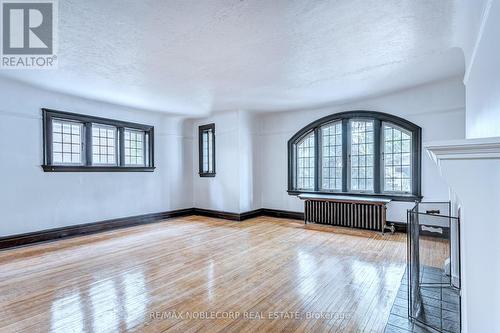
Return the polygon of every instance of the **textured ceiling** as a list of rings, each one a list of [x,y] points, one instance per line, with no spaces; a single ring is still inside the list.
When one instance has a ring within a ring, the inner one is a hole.
[[[455,1],[449,0],[301,0],[162,0],[59,0],[59,68],[55,70],[0,71],[0,75],[23,81],[52,90],[137,108],[187,115],[204,115],[213,111],[234,109],[268,111],[292,109],[338,102],[392,91],[462,73],[464,69],[462,52],[454,47]]]

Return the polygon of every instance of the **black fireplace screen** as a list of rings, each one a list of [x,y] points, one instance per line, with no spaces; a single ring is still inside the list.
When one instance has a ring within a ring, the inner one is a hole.
[[[451,216],[451,204],[447,202],[435,202],[433,203],[417,203],[415,207],[408,212],[408,264],[407,268],[408,276],[408,305],[409,317],[418,324],[443,332],[461,332],[460,302],[460,221],[458,217]]]

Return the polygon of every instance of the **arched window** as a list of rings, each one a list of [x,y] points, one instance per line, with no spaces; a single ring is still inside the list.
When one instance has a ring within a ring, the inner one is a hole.
[[[384,113],[367,111],[350,111],[331,115],[309,124],[292,137],[288,143],[289,167],[289,194],[312,193],[333,193],[391,197],[397,200],[410,200],[421,199],[421,128],[404,119]]]

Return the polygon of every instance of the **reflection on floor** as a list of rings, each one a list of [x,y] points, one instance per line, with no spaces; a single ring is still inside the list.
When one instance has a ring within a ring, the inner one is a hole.
[[[421,291],[424,309],[423,314],[419,319],[441,332],[452,333],[460,333],[459,295],[454,289],[447,287],[434,287],[422,287]],[[429,332],[434,332],[436,331],[426,329],[422,326],[411,322],[408,318],[408,285],[407,274],[405,273],[402,280],[400,288],[393,306],[391,312],[385,333]],[[421,275],[422,283],[449,283],[449,277],[445,276],[442,270],[436,267],[422,266]]]
[[[153,332],[326,332],[383,332],[405,268],[406,238],[405,234],[385,235],[375,232],[319,225],[305,225],[297,221],[264,217],[238,222],[191,216],[153,224],[0,252],[0,332],[123,332],[130,331]]]

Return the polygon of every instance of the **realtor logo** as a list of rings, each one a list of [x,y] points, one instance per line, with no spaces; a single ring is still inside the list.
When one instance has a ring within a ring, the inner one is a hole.
[[[1,0],[2,15],[2,55],[1,68],[54,68],[56,64],[57,58],[55,54],[55,49],[57,21],[57,5],[56,0],[27,0],[23,1],[15,0]]]

